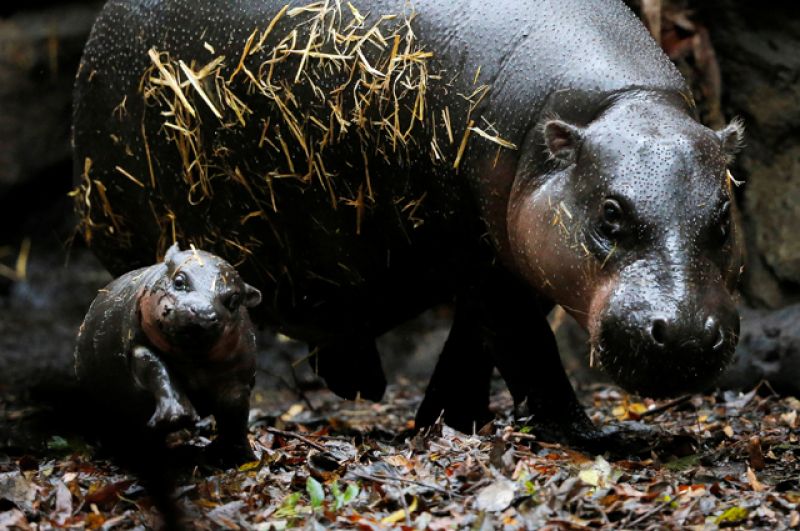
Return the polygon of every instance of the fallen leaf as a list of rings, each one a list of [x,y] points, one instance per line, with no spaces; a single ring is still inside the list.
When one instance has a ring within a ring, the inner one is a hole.
[[[60,525],[64,524],[65,520],[71,516],[73,508],[72,499],[72,494],[64,482],[57,480],[56,485],[55,499],[54,518]]]
[[[4,499],[12,503],[25,512],[33,512],[33,504],[40,488],[26,479],[18,472],[0,473],[0,500]]]
[[[597,470],[593,469],[587,469],[579,472],[579,478],[585,483],[592,486],[596,487],[600,485],[600,474]]]
[[[244,501],[239,500],[235,500],[211,510],[208,514],[208,518],[223,527],[230,529],[238,529],[239,527],[235,522],[237,516],[246,505]]]
[[[502,478],[480,490],[476,498],[475,504],[477,509],[481,511],[498,512],[505,510],[510,505],[514,498],[516,490],[516,484],[508,479]]]
[[[715,521],[716,525],[725,524],[735,524],[747,519],[749,513],[747,509],[737,506],[727,508]]]
[[[579,472],[578,478],[585,483],[595,487],[603,487],[610,483],[613,483],[612,476],[612,466],[601,456],[597,456],[594,462],[587,468],[585,468]]]
[[[796,410],[793,410],[787,413],[781,414],[780,419],[785,423],[792,429],[797,428],[797,419],[798,415]]]
[[[17,509],[12,509],[4,512],[0,512],[0,529],[12,529],[26,531],[31,529],[23,512]]]
[[[323,502],[325,497],[323,488],[321,483],[312,477],[309,476],[306,482],[306,489],[310,499],[312,507],[316,508],[321,506]]]
[[[381,524],[387,525],[388,524],[394,524],[406,519],[407,515],[408,517],[417,509],[418,503],[416,496],[407,510],[403,509],[396,511],[385,517],[381,520]]]
[[[752,436],[748,442],[749,466],[755,470],[761,470],[766,466],[761,446],[761,439],[757,436]]]
[[[304,408],[304,404],[297,403],[289,407],[287,411],[279,418],[285,422],[289,422],[296,416],[303,412]]]
[[[93,486],[89,491],[85,497],[85,502],[91,504],[95,504],[99,506],[106,506],[117,502],[122,492],[131,486],[134,482],[130,480],[126,480],[100,486]]]
[[[756,492],[761,492],[765,490],[765,486],[761,483],[758,480],[755,473],[752,468],[748,467],[747,470],[747,478],[750,485],[752,489]]]

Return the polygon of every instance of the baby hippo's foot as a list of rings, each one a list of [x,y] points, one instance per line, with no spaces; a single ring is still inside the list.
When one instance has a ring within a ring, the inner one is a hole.
[[[182,402],[175,398],[164,398],[157,401],[156,410],[148,422],[148,427],[156,429],[168,428],[168,429],[185,427],[191,425],[199,418],[192,405],[188,401]]]
[[[222,436],[218,436],[213,442],[206,447],[206,460],[209,465],[215,466],[219,466],[224,468],[236,466],[257,460],[246,436],[241,437],[234,439]]]

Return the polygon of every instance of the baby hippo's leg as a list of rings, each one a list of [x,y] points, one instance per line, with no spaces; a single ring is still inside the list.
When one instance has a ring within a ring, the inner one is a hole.
[[[212,461],[226,466],[242,464],[256,459],[247,437],[248,431],[249,401],[252,386],[244,383],[237,383],[228,385],[217,390],[212,411],[216,421],[217,436],[208,449]]]
[[[139,387],[152,395],[156,402],[156,409],[148,423],[149,428],[178,426],[183,423],[196,420],[197,415],[191,403],[184,393],[177,388],[172,381],[166,367],[156,354],[144,346],[134,347],[131,359],[131,370],[135,381]]]

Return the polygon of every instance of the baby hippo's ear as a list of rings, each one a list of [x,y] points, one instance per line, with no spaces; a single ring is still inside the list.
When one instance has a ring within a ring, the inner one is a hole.
[[[248,284],[245,284],[244,298],[243,305],[248,308],[252,308],[261,303],[262,297],[260,290]]]
[[[546,147],[550,158],[566,165],[573,163],[577,156],[578,150],[583,139],[583,129],[558,119],[553,119],[545,122],[543,128],[543,134]]]
[[[744,126],[743,121],[739,118],[734,118],[726,127],[715,133],[720,140],[722,146],[722,150],[728,164],[732,163],[735,156],[743,147],[744,135]]]
[[[175,257],[181,251],[178,243],[176,241],[167,251],[164,258],[164,262],[168,264],[174,261]]]

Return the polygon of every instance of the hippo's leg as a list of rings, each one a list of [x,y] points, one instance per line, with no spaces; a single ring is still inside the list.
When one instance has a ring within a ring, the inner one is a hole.
[[[488,329],[485,338],[490,347],[492,357],[511,393],[520,414],[529,417],[528,422],[541,437],[585,447],[602,446],[604,435],[590,420],[577,398],[562,365],[554,335],[536,297],[516,279],[496,270],[483,285],[484,322]]]
[[[417,430],[431,425],[444,413],[443,419],[448,425],[465,433],[471,433],[486,424],[493,417],[488,408],[493,363],[491,357],[485,352],[481,319],[481,310],[476,301],[469,293],[457,297],[453,324],[426,391],[424,399],[417,412],[415,422]]]
[[[182,424],[196,420],[197,415],[191,403],[186,395],[174,385],[166,367],[156,354],[144,346],[138,346],[133,349],[130,359],[131,371],[135,381],[139,387],[152,395],[156,402],[156,408],[147,425],[152,428],[160,428],[177,427]]]
[[[359,397],[377,402],[382,399],[387,384],[374,338],[368,337],[349,336],[330,343],[316,346],[317,354],[311,360],[312,366],[325,381],[329,389],[342,398],[353,400]]]
[[[497,366],[515,401],[530,418],[529,422],[542,437],[582,446],[602,445],[603,435],[593,424],[578,401],[561,363],[554,336],[536,298],[528,287],[504,271],[493,269],[476,276],[476,282],[457,302],[453,329],[437,366],[417,417],[418,427],[431,424],[444,408],[447,424],[459,429],[471,431],[471,423],[486,417],[491,366]]]
[[[232,384],[221,389],[215,390],[215,402],[212,406],[212,412],[215,417],[217,436],[208,448],[208,452],[213,462],[227,466],[237,465],[256,460],[248,439],[248,419],[250,407],[249,402],[252,386],[243,384]]]

